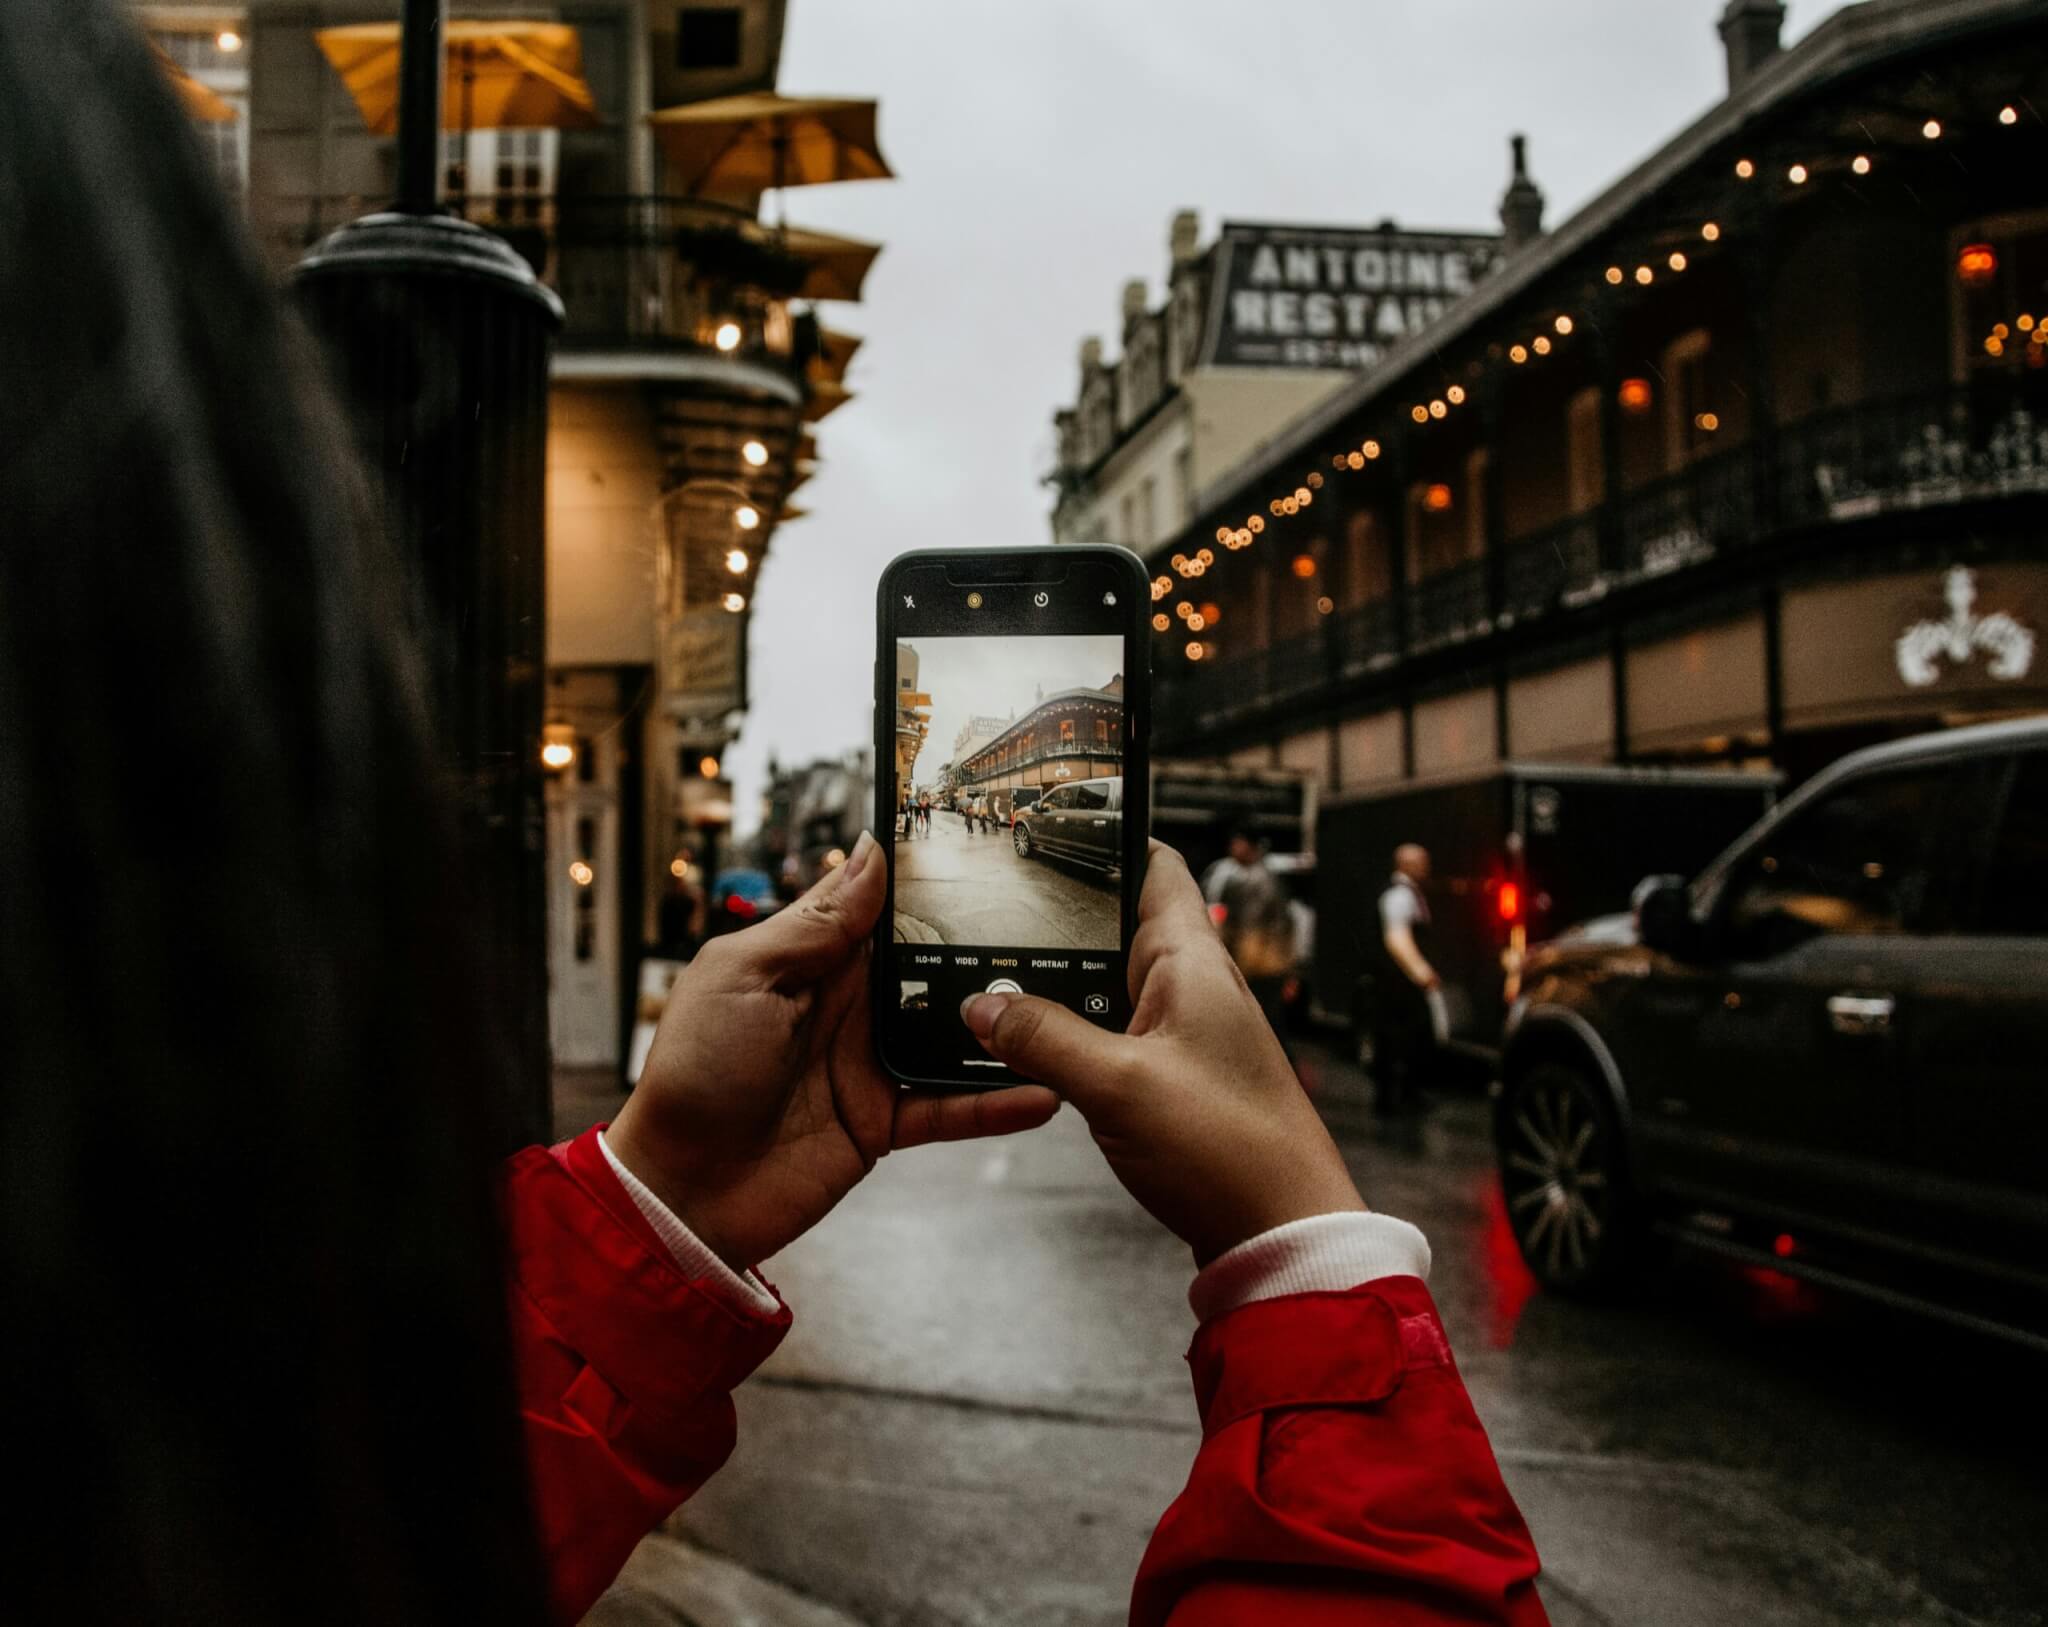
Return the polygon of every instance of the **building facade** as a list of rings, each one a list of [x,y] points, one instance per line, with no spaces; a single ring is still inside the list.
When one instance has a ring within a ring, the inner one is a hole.
[[[929,696],[919,690],[919,657],[914,647],[904,641],[896,644],[896,707],[894,725],[894,759],[891,807],[900,806],[906,796],[917,786],[916,767],[929,733]]]
[[[2048,179],[2048,43],[2037,6],[2017,0],[1874,0],[1836,12],[1792,49],[1779,48],[1782,8],[1767,0],[1732,0],[1724,16],[1729,95],[1551,234],[1530,236],[1418,339],[1407,339],[1197,493],[1195,519],[1152,548],[1158,750],[1302,772],[1339,797],[1479,774],[1503,760],[1776,767],[1799,779],[1853,746],[1923,729],[2035,710],[2048,703],[2048,547]]]
[[[956,758],[950,768],[956,789],[964,793],[990,795],[1005,804],[1005,794],[1021,787],[1050,787],[1074,781],[1122,774],[1124,739],[1123,682],[1119,673],[1101,689],[1069,689],[1044,699],[985,743]]]
[[[572,73],[595,111],[586,128],[449,131],[443,139],[447,206],[504,235],[561,297],[567,313],[551,376],[546,493],[551,1022],[558,1061],[602,1065],[620,1059],[639,953],[656,936],[658,901],[679,867],[717,868],[729,846],[732,806],[721,759],[745,716],[747,637],[755,579],[817,457],[814,423],[847,400],[845,365],[858,340],[825,327],[822,301],[856,298],[876,245],[760,223],[759,189],[692,177],[670,163],[649,119],[658,110],[776,86],[785,0],[558,0],[543,6],[453,2],[455,21],[559,24],[569,32]],[[395,138],[376,131],[322,50],[321,30],[395,19],[396,0],[162,0],[135,8],[173,63],[223,99],[233,117],[199,125],[261,248],[282,273],[327,232],[384,204],[394,190]]]
[[[1276,431],[1342,386],[1349,374],[1376,363],[1389,345],[1422,329],[1499,262],[1501,239],[1488,233],[1403,233],[1389,222],[1367,230],[1224,223],[1213,243],[1201,244],[1197,213],[1183,210],[1170,223],[1166,299],[1152,307],[1144,279],[1125,284],[1118,357],[1106,362],[1099,337],[1082,341],[1076,403],[1055,414],[1054,539],[1066,543],[1116,543],[1143,554],[1185,530],[1196,512],[1196,495]]]

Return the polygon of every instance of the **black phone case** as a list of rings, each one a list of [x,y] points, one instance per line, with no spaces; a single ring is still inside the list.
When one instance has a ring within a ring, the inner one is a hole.
[[[874,793],[872,830],[890,865],[888,898],[875,932],[868,991],[876,1056],[886,1072],[902,1085],[924,1090],[981,1091],[1024,1082],[1007,1071],[995,1077],[925,1077],[896,1067],[882,1041],[894,1009],[887,999],[885,967],[895,916],[894,846],[887,834],[895,810],[889,806],[892,775],[883,765],[893,762],[895,696],[889,596],[898,572],[908,566],[967,559],[999,568],[1028,569],[1032,561],[1089,559],[1110,563],[1127,574],[1130,615],[1125,644],[1135,657],[1125,662],[1124,846],[1121,897],[1123,956],[1136,933],[1138,898],[1146,871],[1150,832],[1151,648],[1149,630],[1151,583],[1144,563],[1131,551],[1115,545],[1078,544],[1030,548],[912,550],[892,559],[877,584],[877,638],[874,671]]]

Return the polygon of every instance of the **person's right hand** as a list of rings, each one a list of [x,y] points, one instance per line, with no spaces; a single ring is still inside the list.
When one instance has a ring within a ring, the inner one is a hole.
[[[1276,1038],[1209,920],[1202,898],[1178,853],[1154,840],[1129,960],[1134,1017],[1127,1035],[1104,1030],[1064,1006],[1030,996],[977,994],[963,1004],[963,1018],[988,1051],[1016,1071],[1051,1087],[1080,1110],[1116,1176],[1147,1210],[1192,1246],[1199,1264],[1277,1225],[1315,1215],[1366,1208],[1325,1127],[1297,1080]]]

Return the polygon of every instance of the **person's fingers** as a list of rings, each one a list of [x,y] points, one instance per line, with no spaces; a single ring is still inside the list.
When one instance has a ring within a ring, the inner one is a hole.
[[[963,1021],[988,1052],[1018,1072],[1047,1085],[1072,1101],[1086,1114],[1121,1078],[1131,1040],[1093,1024],[1068,1008],[1038,997],[985,993],[969,997],[962,1006]]]
[[[902,1149],[933,1143],[1005,1135],[1033,1129],[1049,1121],[1059,1111],[1059,1097],[1050,1089],[1034,1085],[955,1094],[907,1093],[898,1097],[890,1146]]]
[[[1140,999],[1147,977],[1160,955],[1195,944],[1213,941],[1214,930],[1200,891],[1178,852],[1154,838],[1150,844],[1147,870],[1139,902],[1139,927],[1131,944],[1128,973],[1130,991],[1134,1004]]]
[[[813,982],[854,956],[871,935],[886,897],[886,874],[878,843],[864,831],[846,863],[815,885],[794,904],[761,923],[726,940],[753,977],[780,986]]]

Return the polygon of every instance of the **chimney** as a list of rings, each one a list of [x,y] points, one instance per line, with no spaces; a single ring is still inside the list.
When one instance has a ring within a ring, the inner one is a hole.
[[[1779,0],[1729,0],[1717,26],[1725,48],[1729,95],[1739,92],[1758,69],[1782,50],[1780,35],[1787,9]]]
[[[1127,336],[1132,325],[1145,316],[1147,301],[1147,286],[1144,279],[1129,279],[1123,287],[1121,305],[1123,328]]]
[[[1172,265],[1177,268],[1195,259],[1198,254],[1199,216],[1196,210],[1187,209],[1177,212],[1172,219],[1169,236],[1169,246]]]
[[[1079,351],[1079,363],[1084,376],[1100,368],[1102,361],[1102,342],[1100,338],[1091,336],[1082,340]]]
[[[1505,250],[1511,254],[1541,238],[1544,232],[1543,223],[1544,195],[1528,176],[1526,158],[1526,135],[1516,134],[1511,137],[1512,177],[1499,205],[1499,216],[1503,226]]]

